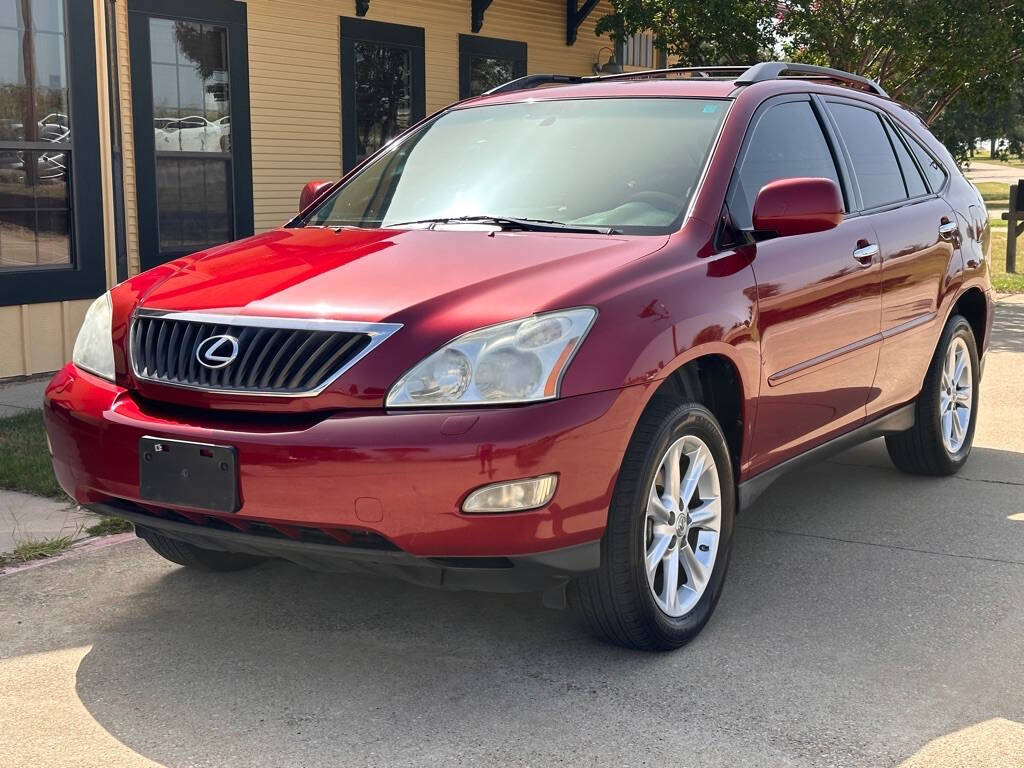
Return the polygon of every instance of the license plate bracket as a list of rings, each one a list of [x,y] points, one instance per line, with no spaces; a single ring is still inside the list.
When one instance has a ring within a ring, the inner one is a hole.
[[[226,513],[236,512],[240,506],[238,485],[237,451],[235,447],[169,439],[143,435],[139,441],[139,492],[142,499],[154,502]]]

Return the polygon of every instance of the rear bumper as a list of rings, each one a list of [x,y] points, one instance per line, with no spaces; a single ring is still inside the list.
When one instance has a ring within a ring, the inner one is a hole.
[[[558,550],[598,541],[604,531],[608,505],[624,450],[648,394],[646,385],[512,408],[416,412],[350,411],[284,421],[283,414],[241,416],[179,409],[139,400],[128,391],[69,365],[55,376],[46,392],[44,412],[56,473],[63,487],[83,505],[98,509],[111,504],[159,518],[161,511],[139,497],[138,441],[144,435],[236,446],[239,462],[241,509],[232,515],[177,508],[167,518],[187,519],[199,529],[208,524],[231,527],[243,534],[252,523],[266,524],[304,546],[299,528],[318,529],[343,544],[352,532],[366,532],[386,539],[403,554],[423,558],[454,557],[514,557]],[[464,515],[460,508],[465,495],[483,484],[557,472],[558,486],[552,502],[543,509],[510,514]]]

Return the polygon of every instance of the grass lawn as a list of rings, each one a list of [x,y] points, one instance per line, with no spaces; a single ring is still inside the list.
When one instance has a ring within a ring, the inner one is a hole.
[[[62,536],[49,539],[39,540],[29,540],[21,542],[17,545],[14,551],[8,554],[0,553],[0,565],[13,565],[27,562],[32,560],[56,556],[69,549],[74,544],[74,538],[70,536]]]
[[[993,287],[1000,293],[1024,293],[1024,256],[1021,252],[1021,243],[1018,239],[1017,268],[1018,272],[1014,274],[1008,274],[1005,270],[1007,231],[1005,226],[1000,228],[992,227],[991,254],[992,278]]]
[[[1002,182],[980,182],[975,185],[979,190],[986,203],[991,207],[995,204],[1001,204],[1008,207],[1010,184]]]
[[[67,496],[60,487],[54,475],[47,446],[41,410],[32,410],[15,416],[0,418],[0,488],[19,491],[56,499],[67,500]]]

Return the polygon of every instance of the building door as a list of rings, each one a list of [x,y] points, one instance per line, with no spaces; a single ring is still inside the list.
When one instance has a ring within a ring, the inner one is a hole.
[[[228,0],[129,0],[129,16],[140,257],[143,270],[189,253],[249,235],[253,232],[252,174],[249,125],[246,5]]]
[[[341,67],[343,155],[344,172],[348,171],[400,133],[425,116],[424,29],[344,17],[341,21]]]
[[[459,98],[464,99],[479,95],[504,83],[526,75],[527,71],[527,47],[525,43],[471,35],[459,34]]]

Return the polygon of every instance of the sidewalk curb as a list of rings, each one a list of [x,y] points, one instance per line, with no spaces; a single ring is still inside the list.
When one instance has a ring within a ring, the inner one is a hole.
[[[32,560],[22,564],[11,566],[0,566],[0,579],[19,573],[31,570],[68,559],[73,559],[115,545],[129,542],[136,539],[134,532],[123,533],[105,536],[88,538],[74,544],[66,551],[57,556]]]

